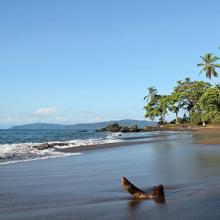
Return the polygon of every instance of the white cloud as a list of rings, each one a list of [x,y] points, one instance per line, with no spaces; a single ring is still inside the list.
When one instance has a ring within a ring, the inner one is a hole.
[[[35,111],[34,114],[41,115],[48,115],[57,113],[57,110],[55,108],[49,107],[48,108],[44,107],[42,108],[41,108]]]

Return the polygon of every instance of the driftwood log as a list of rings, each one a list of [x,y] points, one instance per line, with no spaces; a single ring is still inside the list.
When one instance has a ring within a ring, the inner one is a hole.
[[[164,202],[165,200],[164,188],[163,185],[160,185],[153,187],[153,191],[151,193],[147,193],[138,188],[134,185],[127,179],[124,177],[122,177],[121,180],[122,187],[124,190],[124,191],[128,192],[132,195],[134,199],[153,199],[159,202]]]

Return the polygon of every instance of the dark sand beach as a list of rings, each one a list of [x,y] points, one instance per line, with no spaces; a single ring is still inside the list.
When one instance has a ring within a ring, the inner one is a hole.
[[[198,144],[194,143],[194,138],[192,133],[178,133],[173,135],[173,139],[164,137],[162,141],[149,141],[144,143],[141,141],[135,144],[107,148],[90,151],[85,150],[83,154],[74,156],[44,160],[40,160],[4,165],[0,166],[0,220],[61,219],[157,219],[219,219],[220,215],[218,209],[220,206],[220,145]],[[165,191],[166,199],[165,203],[157,203],[153,201],[138,201],[132,200],[129,194],[123,192],[120,183],[121,176],[125,176],[141,188],[147,191],[151,189],[153,186],[161,183],[165,185]]]
[[[197,143],[204,144],[220,144],[220,127],[218,126],[209,126],[205,127],[198,127],[194,129],[194,135],[196,138]]]

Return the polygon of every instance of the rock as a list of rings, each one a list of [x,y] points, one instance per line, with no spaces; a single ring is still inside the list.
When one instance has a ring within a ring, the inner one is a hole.
[[[129,132],[130,131],[129,127],[125,126],[126,127],[122,127],[119,131],[125,133]]]
[[[104,129],[104,131],[117,132],[119,132],[121,128],[121,125],[120,127],[118,123],[114,123],[114,124],[107,125]],[[102,128],[101,130],[103,130]]]
[[[137,125],[135,125],[129,128],[129,132],[139,132],[140,130]]]
[[[121,132],[125,133],[130,132],[137,132],[144,131],[144,130],[139,128],[137,127],[139,126],[135,125],[131,127],[125,126],[121,126],[117,123],[112,124],[106,126],[106,127],[99,130],[96,130],[96,132]]]
[[[37,149],[38,150],[42,150],[47,149],[52,147],[47,143],[43,143],[43,144],[33,146],[33,148]]]
[[[63,146],[68,145],[68,143],[58,142],[54,142],[50,143],[44,143],[37,145],[36,145],[32,147],[38,150],[43,150],[55,147],[56,146]]]

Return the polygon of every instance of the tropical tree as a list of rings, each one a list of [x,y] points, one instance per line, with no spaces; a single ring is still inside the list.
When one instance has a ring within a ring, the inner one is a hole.
[[[170,95],[160,95],[155,87],[148,87],[148,95],[144,99],[148,101],[144,107],[145,111],[145,117],[154,120],[158,121],[159,125],[160,124],[166,125],[165,118],[170,111],[176,115],[176,124],[182,121],[187,121],[195,124],[216,123],[220,123],[220,85],[211,85],[210,83],[202,81],[193,81],[189,78],[185,78],[187,79],[177,81],[177,83]],[[179,115],[184,117],[180,120]]]
[[[184,80],[177,81],[177,85],[174,88],[173,95],[174,93],[174,98],[176,98],[176,102],[177,102],[175,105],[179,106],[180,109],[185,110],[188,114],[189,119],[191,119],[191,116],[194,110],[196,109],[194,108],[199,99],[203,94],[206,90],[206,89],[211,87],[211,84],[206,82],[200,81],[191,81],[190,78],[187,78]]]
[[[168,106],[168,110],[173,113],[175,114],[176,118],[176,124],[179,124],[178,118],[179,118],[178,116],[179,112],[181,109],[182,107],[183,109],[184,103],[182,101],[180,94],[176,93],[177,92],[172,92],[171,95],[170,94],[167,98]]]
[[[157,110],[159,117],[159,124],[163,124],[164,125],[166,124],[165,119],[165,117],[168,112],[168,96],[166,95],[160,95],[158,98],[157,102],[156,107],[155,109]]]
[[[205,122],[211,122],[215,117],[215,116],[219,114],[220,110],[220,88],[216,87],[212,87],[212,88],[207,89],[203,95],[200,98],[197,104],[196,105],[198,110],[201,114],[201,118],[203,122],[203,125],[205,125]]]
[[[199,67],[202,67],[201,71],[200,72],[200,73],[205,72],[207,78],[210,79],[213,77],[211,76],[218,77],[218,73],[216,72],[216,68],[220,68],[220,64],[217,64],[216,61],[220,59],[216,56],[210,53],[208,53],[203,57],[204,56],[200,56],[203,62],[196,65]]]
[[[148,95],[145,96],[144,99],[145,100],[149,101],[149,99],[152,100],[155,98],[158,91],[157,90],[154,86],[146,88],[148,89]]]
[[[145,113],[145,117],[150,119],[153,120],[158,119],[159,123],[165,125],[165,115],[166,117],[168,107],[167,96],[158,94],[157,89],[156,91],[155,87],[151,87],[147,89],[149,90],[149,92],[147,96],[145,96],[145,99],[147,99],[147,104],[144,108],[146,112]]]

